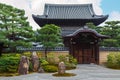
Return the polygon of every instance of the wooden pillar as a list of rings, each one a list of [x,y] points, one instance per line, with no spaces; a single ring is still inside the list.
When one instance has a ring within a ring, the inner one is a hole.
[[[69,54],[73,56],[74,56],[74,53],[73,50],[74,52],[73,48],[72,41],[70,38],[69,43]]]
[[[100,45],[96,44],[96,57],[97,61],[96,64],[99,64],[99,46]]]

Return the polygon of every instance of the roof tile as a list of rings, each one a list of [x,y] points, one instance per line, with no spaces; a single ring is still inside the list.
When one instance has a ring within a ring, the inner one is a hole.
[[[71,4],[67,5],[57,4],[45,4],[45,7],[44,14],[41,16],[38,17],[44,17],[42,16],[49,18],[50,18],[54,19],[52,18],[57,19],[88,19],[96,16],[92,16],[95,15],[95,14],[93,10],[92,4],[81,4],[75,5]]]

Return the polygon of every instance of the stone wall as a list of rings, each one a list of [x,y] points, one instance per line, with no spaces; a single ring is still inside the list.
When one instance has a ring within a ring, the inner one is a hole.
[[[99,54],[99,62],[100,64],[104,64],[107,60],[107,55],[109,55],[109,53],[115,52],[119,52],[117,51],[100,51]],[[58,61],[58,56],[63,55],[68,55],[70,53],[67,51],[52,51],[48,53],[53,53],[55,56],[56,61]]]
[[[100,64],[105,63],[107,60],[107,55],[111,52],[113,51],[100,51],[100,53],[99,60]],[[70,53],[67,51],[49,51],[48,54],[52,54],[51,53],[55,56],[55,60],[58,61],[58,57],[61,55],[68,55]],[[43,51],[38,51],[41,52],[43,55],[41,56],[44,56],[44,53]]]
[[[111,53],[120,53],[120,51],[100,51],[99,59],[99,63],[102,64],[104,64],[107,60],[107,55],[109,55]]]
[[[107,60],[107,55],[109,55],[110,51],[100,51],[99,54],[99,63],[102,64],[106,62]]]
[[[99,63],[102,64],[106,62],[107,60],[107,56],[109,53],[116,52],[120,52],[120,51],[100,51],[99,54],[100,54],[99,57]],[[52,54],[51,53],[53,54],[56,61],[57,63],[59,61],[58,57],[61,55],[68,55],[69,53],[69,51],[48,51],[48,54]],[[41,55],[37,55],[40,57],[44,57],[44,51],[39,51],[37,52]]]
[[[65,55],[63,56],[68,55],[69,55],[69,51],[48,51],[47,55],[50,56],[51,56],[51,53],[53,55],[56,62],[60,61],[59,60],[59,58],[57,58],[61,55]],[[36,51],[36,53],[37,53],[39,57],[44,57],[45,56],[44,51]]]
[[[69,51],[50,51],[49,53],[48,51],[48,56],[51,52],[54,56],[54,58],[56,61],[57,63],[59,60],[59,58],[57,58],[61,55],[65,55],[63,56],[68,55],[69,55]]]

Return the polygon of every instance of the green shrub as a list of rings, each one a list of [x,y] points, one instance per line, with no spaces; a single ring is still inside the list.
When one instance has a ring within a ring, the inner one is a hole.
[[[59,69],[55,66],[51,65],[45,65],[47,66],[43,66],[43,69],[47,72],[57,72],[58,70]]]
[[[33,71],[33,67],[31,61],[29,64],[29,70],[30,72]]]
[[[33,54],[30,52],[24,52],[23,55],[29,57]]]
[[[77,59],[70,55],[67,55],[67,56],[69,59],[69,63],[71,63],[77,65]]]
[[[20,58],[20,54],[5,54],[1,57],[0,58],[0,72],[10,72],[14,73],[18,71],[17,70],[19,65]]]
[[[65,63],[67,71],[68,70],[77,68],[76,67],[76,65],[72,63],[67,62]]]
[[[62,55],[61,55],[57,58],[59,58],[59,62],[64,61],[62,62],[66,62],[67,61],[66,56]]]
[[[15,66],[10,65],[9,64],[7,68],[8,72],[13,73],[17,72],[18,68],[18,66],[13,65]]]
[[[49,64],[53,64],[53,66],[56,62],[55,61],[55,57],[53,53],[48,53],[47,56],[47,60]]]
[[[65,63],[66,67],[66,69],[75,69],[77,65],[77,59],[76,59],[72,56],[71,55],[67,55],[65,56],[61,55],[60,57],[59,55],[59,59],[60,63],[62,61]]]
[[[0,58],[9,57],[15,57],[20,58],[21,56],[21,54],[15,53],[11,53],[7,54],[2,54],[2,57]]]
[[[110,53],[107,57],[107,65],[106,63],[107,67],[116,69],[120,69],[120,53]]]
[[[0,66],[0,72],[6,72],[7,71],[5,66]]]
[[[44,58],[40,58],[40,65],[43,66],[48,65],[49,64],[47,60]]]

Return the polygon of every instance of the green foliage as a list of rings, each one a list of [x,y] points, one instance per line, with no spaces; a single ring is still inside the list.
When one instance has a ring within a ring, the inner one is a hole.
[[[9,72],[13,73],[17,72],[18,67],[20,58],[20,54],[4,54],[0,59],[0,72]]]
[[[120,46],[117,39],[106,39],[102,42],[101,43],[100,45],[102,46],[111,47],[119,47]]]
[[[58,70],[59,69],[55,66],[51,65],[45,65],[47,66],[43,66],[43,69],[47,72],[57,72]]]
[[[101,28],[103,27],[99,26],[96,26],[92,23],[87,23],[86,25],[90,28],[96,30],[99,34],[101,32]]]
[[[61,36],[61,31],[60,27],[57,26],[53,24],[48,24],[42,27],[42,28],[37,30],[37,34],[36,37],[37,35],[36,40],[38,42],[40,42],[41,46],[42,44],[45,49],[45,56],[47,59],[47,53],[48,49],[53,48],[59,45],[59,43],[63,42],[62,41]]]
[[[77,65],[77,59],[70,55],[67,55],[68,59],[69,57],[69,62],[74,64]]]
[[[77,59],[70,55],[65,55],[67,56],[61,55],[59,57],[59,61],[62,62],[60,61],[72,63],[76,65],[77,65]]]
[[[56,62],[55,61],[55,57],[53,53],[49,53],[48,55],[47,53],[47,60],[49,64],[55,64]]]
[[[108,40],[104,40],[102,44],[103,47],[105,45],[107,47],[120,47],[120,21],[108,21],[110,22],[106,22],[105,25],[106,26],[103,26],[100,33],[106,35],[110,36],[112,38]]]
[[[29,64],[29,71],[33,71],[33,67],[31,61]]]
[[[39,42],[46,48],[52,48],[56,47],[61,40],[61,32],[60,27],[57,26],[53,24],[48,24],[42,27],[42,28],[37,30],[38,35],[37,36],[37,42]]]
[[[1,29],[0,34],[0,42],[2,42],[6,45],[5,46],[9,47],[11,51],[16,51],[16,47],[19,46],[27,47],[31,46],[31,41],[33,40],[34,36],[34,30],[33,32],[31,25],[30,27],[28,20],[27,22],[27,17],[23,16],[25,15],[25,11],[23,10],[18,9],[13,7],[12,6],[0,3],[0,31]]]
[[[61,55],[58,57],[60,62],[63,62],[61,61],[66,62],[67,62],[66,56],[62,55]]]
[[[120,53],[110,53],[107,57],[107,67],[115,69],[120,69]]]
[[[100,44],[101,46],[110,47],[120,47],[120,21],[110,21],[106,22],[104,26],[96,26],[91,23],[87,23],[87,24],[90,28],[94,29],[99,33],[110,37],[110,39],[103,40]]]
[[[75,69],[77,65],[77,59],[70,55],[64,56],[65,55],[61,55],[60,57],[59,55],[59,59],[60,63],[62,61],[65,63],[66,67],[66,69]]]
[[[31,57],[32,53],[30,52],[24,52],[23,55],[29,57]]]
[[[65,62],[66,68],[68,70],[75,69],[76,67],[76,65],[72,63],[68,62]]]
[[[39,65],[44,66],[49,64],[47,60],[44,58],[40,58],[40,62],[41,64]]]

